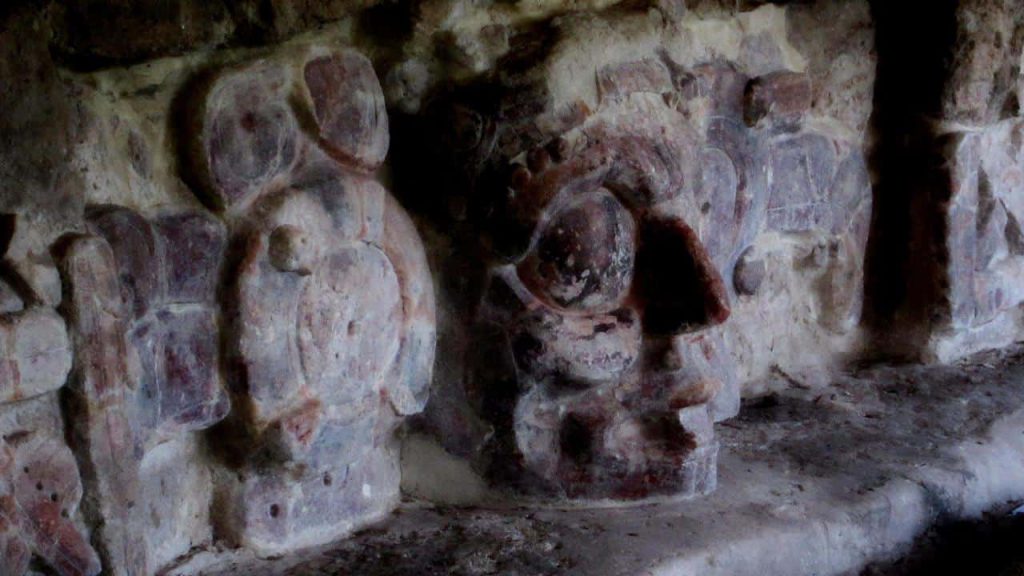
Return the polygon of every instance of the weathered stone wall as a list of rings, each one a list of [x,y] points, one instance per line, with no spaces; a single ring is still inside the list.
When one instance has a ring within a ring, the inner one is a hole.
[[[391,511],[403,487],[415,496],[465,502],[494,497],[627,500],[703,495],[716,488],[716,422],[732,417],[772,371],[798,386],[807,376],[905,347],[943,359],[1018,339],[1024,259],[1020,101],[1024,13],[1010,0],[942,4],[958,30],[945,47],[954,54],[932,107],[885,106],[899,84],[876,88],[876,19],[886,14],[866,0],[799,2],[540,0],[146,2],[24,0],[0,9],[0,513],[0,573],[152,574],[214,544],[272,555],[341,537]],[[912,138],[890,126],[892,110],[914,118]],[[922,150],[912,167],[930,176],[919,183],[897,165]],[[920,296],[914,315],[899,311]]]
[[[859,354],[864,252],[871,224],[871,180],[865,153],[873,89],[873,32],[867,3],[851,2],[790,8],[764,7],[749,11],[704,7],[700,11],[674,12],[668,7],[619,7],[512,27],[496,27],[497,11],[476,25],[440,37],[484,58],[456,60],[460,76],[431,99],[400,100],[393,162],[397,189],[409,188],[417,174],[437,174],[438,187],[409,197],[438,243],[434,261],[442,302],[448,302],[439,347],[442,363],[424,422],[448,450],[500,487],[549,495],[632,498],[705,492],[713,487],[715,442],[710,422],[735,415],[742,390],[774,368],[790,373],[834,367]],[[409,485],[429,491],[431,464],[418,458]],[[689,415],[680,428],[651,429],[650,423],[678,410]]]
[[[397,502],[400,477],[395,432],[405,416],[422,410],[431,378],[434,350],[434,292],[416,227],[375,176],[388,150],[389,133],[383,93],[370,61],[353,48],[348,23],[277,48],[204,51],[230,36],[178,35],[177,22],[205,4],[182,5],[168,13],[84,2],[80,5],[14,8],[5,21],[5,102],[3,219],[3,367],[0,377],[2,573],[21,575],[31,569],[80,574],[154,574],[215,541],[271,555],[337,538],[387,513]],[[87,37],[63,25],[68,10],[97,25]],[[154,56],[174,56],[133,66],[81,71],[102,63],[140,61]],[[135,33],[149,22],[154,24],[152,37]],[[223,24],[192,14],[203,26]],[[303,18],[322,18],[297,7]]]
[[[1021,230],[1024,208],[1021,204],[1021,184],[1024,173],[1024,157],[1021,150],[1021,60],[1024,55],[1024,9],[1016,2],[984,1],[962,1],[955,12],[956,34],[952,60],[942,100],[941,114],[936,120],[948,172],[948,202],[945,206],[945,248],[949,255],[943,283],[948,314],[936,328],[930,349],[940,360],[951,360],[981,349],[1003,346],[1018,339],[1021,329],[1020,305],[1024,300],[1024,248]]]

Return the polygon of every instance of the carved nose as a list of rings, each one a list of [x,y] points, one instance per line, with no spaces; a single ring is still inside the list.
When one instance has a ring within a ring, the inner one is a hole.
[[[643,324],[645,333],[667,335],[693,331],[723,323],[731,313],[728,296],[723,280],[697,235],[689,226],[677,219],[656,218],[644,222],[641,226],[635,272],[635,297],[643,310]]]

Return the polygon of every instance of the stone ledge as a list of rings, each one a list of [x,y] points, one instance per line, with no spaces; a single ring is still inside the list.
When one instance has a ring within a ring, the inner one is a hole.
[[[229,552],[203,552],[168,574],[349,574],[372,575],[490,574],[685,575],[810,575],[855,574],[867,564],[903,555],[918,536],[939,521],[975,518],[988,509],[1024,498],[1024,350],[1018,348],[1007,352],[983,354],[953,367],[877,367],[833,378],[828,386],[804,385],[747,402],[740,417],[719,427],[722,446],[718,491],[711,497],[694,501],[598,510],[444,508],[408,503],[382,524],[342,543],[277,560],[257,560]]]

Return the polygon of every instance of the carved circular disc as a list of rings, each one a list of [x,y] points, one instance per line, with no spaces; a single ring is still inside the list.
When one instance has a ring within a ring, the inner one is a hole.
[[[313,272],[302,293],[299,308],[298,342],[302,366],[308,383],[322,392],[324,400],[353,401],[371,392],[395,358],[399,347],[402,312],[398,280],[389,260],[378,248],[367,245],[357,245],[335,251]]]

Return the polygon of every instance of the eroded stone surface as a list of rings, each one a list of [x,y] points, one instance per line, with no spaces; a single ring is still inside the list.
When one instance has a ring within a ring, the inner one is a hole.
[[[4,563],[5,573],[17,576],[26,573],[32,556],[38,557],[51,569],[63,576],[93,576],[101,573],[99,559],[80,529],[72,520],[82,497],[82,487],[74,457],[60,437],[49,437],[49,431],[24,431],[0,442],[0,524],[3,528],[4,545],[0,547],[0,558]]]
[[[107,159],[68,210],[93,202],[65,256],[64,306],[78,355],[68,414],[88,491],[87,513],[110,572],[158,570],[175,557],[210,540],[211,459],[215,459],[217,530],[231,542],[274,554],[352,531],[396,502],[398,473],[390,441],[397,423],[426,405],[436,343],[433,285],[415,226],[372,173],[383,164],[390,138],[383,94],[368,59],[348,50],[305,49],[309,42],[368,42],[377,66],[399,61],[387,94],[403,111],[431,101],[440,78],[486,78],[443,113],[448,122],[416,154],[450,146],[469,193],[442,203],[433,193],[458,195],[438,166],[389,174],[413,202],[449,207],[467,236],[435,240],[438,255],[486,261],[435,279],[460,294],[444,305],[452,324],[471,318],[473,337],[453,343],[471,351],[444,355],[443,369],[467,370],[437,402],[459,404],[443,433],[452,448],[501,481],[534,494],[633,499],[711,491],[717,450],[712,422],[735,414],[749,363],[789,362],[784,351],[751,361],[749,349],[782,350],[806,330],[809,356],[830,351],[858,323],[863,248],[871,211],[869,178],[857,135],[867,117],[859,72],[874,65],[859,29],[847,37],[842,26],[867,11],[867,2],[844,2],[841,8],[791,4],[742,13],[733,2],[649,2],[581,15],[572,12],[608,2],[469,3],[428,0],[407,16],[399,2],[277,49],[227,50],[64,78],[83,106],[107,113],[73,127],[116,134],[118,147],[85,159]],[[68,2],[67,20],[89,22],[54,47],[72,66],[106,64],[237,42],[260,43],[338,16],[361,2],[272,1],[226,5]],[[49,393],[71,362],[49,317],[10,288],[0,290],[1,328],[35,322],[8,366],[32,364],[32,375],[0,398]],[[996,265],[1020,246],[1014,209],[991,199],[980,201],[970,269]],[[34,110],[11,133],[24,142],[62,142],[72,130],[66,98],[46,97],[53,110]],[[63,199],[63,172],[49,170],[64,150],[42,145],[13,165],[31,165],[46,199]],[[39,252],[13,266],[48,306],[61,302],[61,285]],[[1005,306],[1007,290],[989,278],[971,285],[979,318]],[[220,371],[233,384],[231,420],[210,433],[213,455],[199,439],[228,412]],[[0,526],[16,567],[30,553]],[[815,49],[824,22],[840,54]],[[44,25],[25,60],[46,55]],[[181,179],[221,218],[200,212]],[[813,13],[815,29],[802,30],[792,13]],[[0,93],[19,116],[20,88]],[[417,20],[406,31],[394,14]],[[793,314],[776,303],[793,299]],[[53,73],[43,57],[39,76]],[[143,25],[149,34],[121,34]]]
[[[44,300],[20,273],[7,253],[0,263],[0,284],[8,288],[10,297],[18,303],[0,315],[0,480],[0,572],[14,576],[26,575],[33,559],[62,576],[92,576],[100,573],[99,559],[80,524],[78,507],[83,495],[78,465],[63,439],[63,427],[57,407],[57,390],[64,386],[72,365],[71,346],[65,322]],[[2,218],[5,230],[0,236],[0,254],[7,252],[15,238],[20,217]]]
[[[956,31],[950,74],[942,100],[941,120],[942,132],[940,153],[944,159],[951,201],[943,211],[947,233],[940,246],[949,256],[940,281],[948,311],[934,328],[930,351],[941,359],[954,358],[984,347],[1003,345],[1016,339],[1019,329],[1016,308],[1024,296],[1017,287],[1024,274],[1024,265],[1019,248],[1021,207],[1017,197],[1022,180],[1021,127],[1019,99],[1020,59],[1024,51],[1024,12],[1010,2],[974,1],[960,4],[955,11]]]
[[[229,434],[214,443],[223,448],[228,469],[219,482],[223,504],[217,520],[229,540],[263,554],[275,554],[336,538],[387,512],[397,502],[399,478],[392,434],[402,417],[423,410],[433,365],[435,319],[432,286],[423,249],[413,224],[372,174],[386,156],[389,135],[382,91],[369,60],[355,51],[313,49],[298,62],[274,59],[222,72],[197,104],[212,119],[191,135],[194,154],[209,161],[195,164],[200,181],[208,182],[228,206],[227,221],[238,249],[225,290],[228,315],[227,336],[235,410],[227,424]],[[233,99],[268,79],[278,83],[246,100]],[[248,122],[249,113],[267,122]]]
[[[470,320],[450,337],[457,352],[460,339],[486,341],[483,352],[468,351],[463,381],[467,410],[448,400],[427,413],[444,447],[466,457],[497,488],[555,497],[637,499],[655,496],[704,494],[714,489],[717,446],[711,422],[734,416],[739,408],[739,370],[729,324],[735,306],[772,306],[760,286],[771,282],[771,292],[812,290],[819,307],[812,322],[821,333],[849,334],[859,319],[863,261],[871,199],[870,183],[858,139],[814,121],[813,77],[785,58],[794,48],[768,30],[737,29],[738,56],[710,58],[719,48],[713,34],[675,44],[671,26],[662,29],[639,13],[624,10],[606,15],[568,16],[512,43],[500,73],[468,88],[454,89],[437,125],[452,132],[449,166],[478,222],[469,222],[466,243],[483,235],[480,279],[482,306],[467,305]],[[779,251],[780,237],[794,244],[808,243],[820,262],[806,278],[781,280],[784,270],[768,275],[765,262],[749,255]],[[785,21],[786,12],[763,9],[759,16]]]
[[[389,140],[389,134],[383,92],[370,63],[363,55],[352,50],[313,58],[305,64],[303,74],[321,140],[327,151],[340,160],[358,169],[375,170],[386,156]]]
[[[286,172],[295,162],[299,140],[297,123],[287,104],[292,79],[285,69],[265,63],[257,63],[243,69],[222,74],[217,77],[195,112],[198,136],[194,148],[190,150],[188,158],[200,192],[207,194],[209,202],[218,207],[243,206],[276,177]]]
[[[151,221],[128,208],[96,205],[87,214],[94,235],[70,238],[63,248],[63,270],[68,299],[66,306],[79,364],[74,377],[73,446],[86,466],[86,485],[93,495],[86,512],[91,522],[102,527],[96,539],[111,574],[143,574],[155,571],[168,559],[154,550],[160,547],[171,549],[172,558],[189,551],[193,532],[174,528],[176,522],[189,522],[189,530],[210,533],[202,518],[153,518],[139,502],[154,494],[147,487],[154,482],[166,487],[166,479],[145,473],[150,452],[160,443],[189,441],[188,433],[207,428],[225,417],[229,406],[220,376],[214,281],[218,278],[226,240],[222,226],[210,217],[199,213],[167,213]],[[211,488],[183,483],[157,496],[188,509],[186,502],[209,502]],[[173,536],[157,543],[150,537],[162,524]],[[179,464],[185,477],[201,462],[188,462]]]

